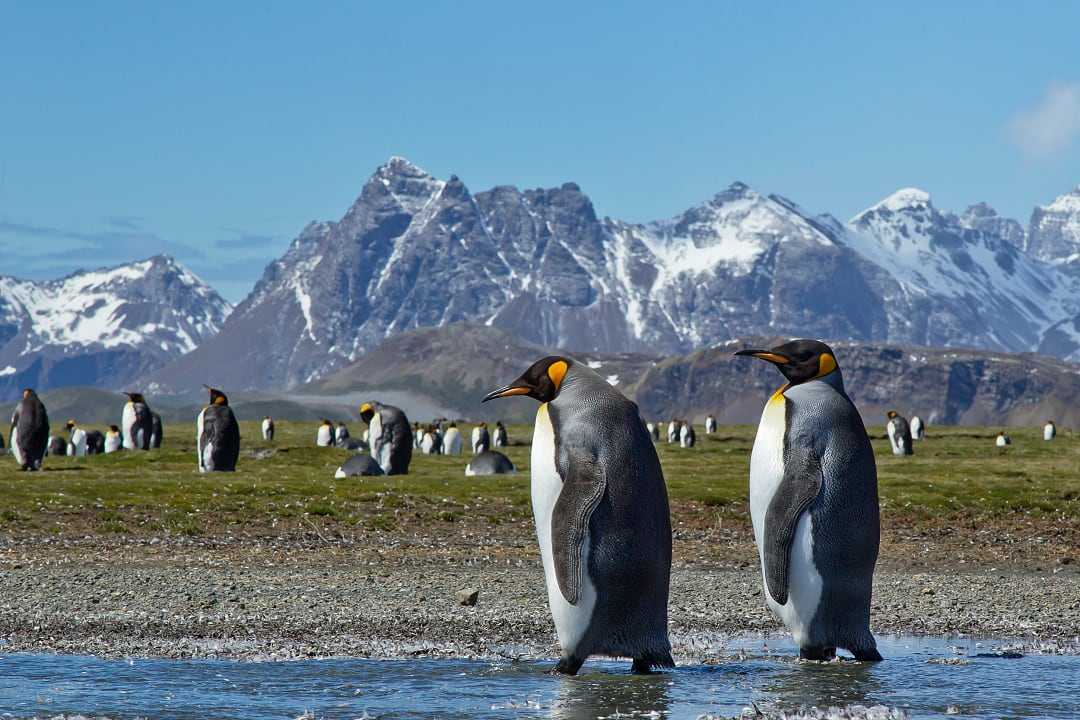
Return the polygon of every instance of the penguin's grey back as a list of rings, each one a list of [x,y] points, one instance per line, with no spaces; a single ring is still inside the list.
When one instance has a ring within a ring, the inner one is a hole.
[[[414,435],[408,419],[404,412],[396,407],[379,403],[373,403],[374,409],[379,413],[382,433],[379,442],[380,448],[388,442],[390,447],[389,456],[389,467],[382,467],[387,475],[401,474],[407,474],[411,460],[414,443]],[[372,455],[377,457],[380,453],[378,448],[372,446]]]
[[[468,476],[516,473],[516,468],[507,456],[497,451],[485,451],[473,457],[467,465],[465,473]]]
[[[240,437],[238,424],[230,407],[226,405],[210,404],[202,412],[202,429],[200,447],[202,467],[207,471],[235,471],[240,449]]]
[[[20,400],[16,410],[17,420],[12,430],[11,442],[13,446],[17,442],[23,465],[28,467],[39,468],[46,452],[49,436],[49,422],[47,412],[44,405],[35,394]]]

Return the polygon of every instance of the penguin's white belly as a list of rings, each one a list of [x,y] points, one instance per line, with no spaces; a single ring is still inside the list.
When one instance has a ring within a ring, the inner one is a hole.
[[[812,517],[805,511],[798,521],[790,552],[788,579],[788,602],[781,606],[771,597],[765,577],[764,536],[765,518],[772,498],[782,482],[784,473],[783,455],[785,424],[785,400],[774,396],[764,409],[752,452],[750,472],[750,507],[755,539],[759,551],[765,595],[768,607],[787,627],[797,644],[804,645],[809,638],[810,624],[817,610],[822,590],[822,579],[813,562]]]
[[[203,442],[204,420],[205,409],[199,413],[197,420],[197,447],[198,467],[200,472],[206,472],[207,464],[207,460],[209,457],[209,452],[204,452]],[[210,449],[208,444],[207,450]]]
[[[17,428],[12,430],[9,445],[16,460],[19,465],[25,464],[25,456],[18,441],[18,433]]]
[[[319,428],[317,435],[317,446],[326,447],[331,444],[331,432],[327,426],[324,425]]]
[[[1045,426],[1043,436],[1044,436],[1044,440],[1048,441],[1054,439],[1054,428],[1051,426]]]
[[[537,413],[531,456],[531,495],[538,540],[543,564],[550,609],[562,649],[566,653],[573,653],[588,627],[596,602],[596,589],[587,571],[590,546],[588,532],[583,543],[581,561],[582,581],[577,605],[571,605],[562,594],[556,577],[552,544],[552,512],[562,489],[563,482],[556,469],[554,434],[545,403]]]
[[[122,415],[122,422],[121,426],[123,446],[127,449],[135,449],[135,440],[133,436],[133,427],[135,423],[136,417],[133,405],[130,401],[124,407]]]

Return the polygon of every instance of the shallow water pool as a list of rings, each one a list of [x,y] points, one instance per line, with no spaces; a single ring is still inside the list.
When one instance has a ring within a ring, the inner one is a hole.
[[[878,644],[886,660],[874,665],[843,662],[825,664],[797,662],[792,644],[774,639],[751,639],[727,642],[723,653],[707,664],[682,664],[676,670],[646,677],[628,675],[628,662],[590,661],[575,679],[547,675],[552,663],[429,659],[403,660],[330,659],[305,661],[149,660],[105,660],[93,657],[16,654],[0,656],[0,717],[53,717],[64,713],[113,718],[295,718],[303,716],[322,718],[520,718],[540,717],[586,719],[626,717],[697,718],[705,713],[728,718],[754,707],[767,714],[798,709],[881,705],[901,709],[913,718],[948,716],[983,718],[1012,717],[1068,718],[1080,716],[1080,655],[1044,654],[1036,650],[1001,653],[1002,643],[985,640],[882,637]]]

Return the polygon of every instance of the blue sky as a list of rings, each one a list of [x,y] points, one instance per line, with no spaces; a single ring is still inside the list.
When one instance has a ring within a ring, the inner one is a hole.
[[[958,210],[981,199],[1026,223],[1032,208],[1080,184],[1080,3],[610,3],[561,3],[37,3],[0,1],[0,274],[40,278],[165,252],[174,254],[235,302],[310,219],[339,219],[374,168],[392,154],[402,154],[440,177],[456,172],[474,192],[505,182],[533,188],[575,180],[591,196],[599,214],[639,221],[671,216],[737,180],[845,219],[901,186],[924,187],[939,207]]]

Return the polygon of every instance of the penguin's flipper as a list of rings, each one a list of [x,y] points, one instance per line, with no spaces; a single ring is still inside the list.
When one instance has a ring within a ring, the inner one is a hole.
[[[784,456],[784,476],[770,503],[766,514],[764,536],[765,574],[770,596],[780,605],[786,604],[788,597],[788,577],[791,547],[800,517],[818,495],[822,487],[823,477],[820,459],[811,449],[790,447]]]
[[[601,465],[594,460],[570,452],[567,456],[567,462],[562,488],[553,509],[551,533],[553,555],[557,580],[561,593],[569,604],[575,605],[579,599],[582,582],[582,546],[588,534],[589,519],[606,491],[606,480]]]

